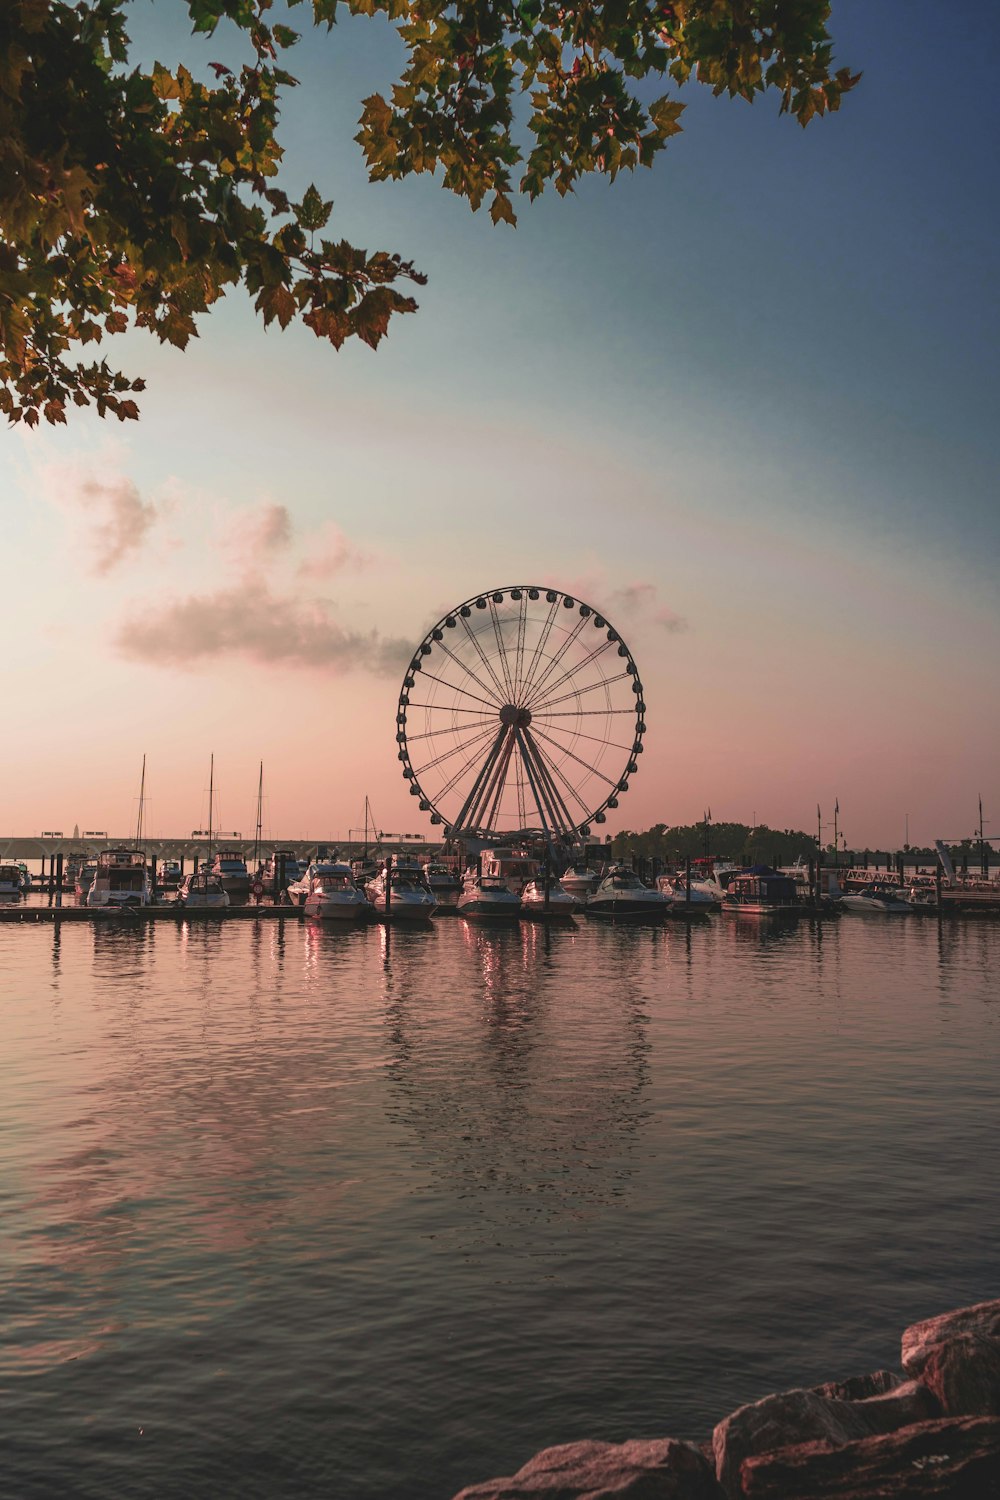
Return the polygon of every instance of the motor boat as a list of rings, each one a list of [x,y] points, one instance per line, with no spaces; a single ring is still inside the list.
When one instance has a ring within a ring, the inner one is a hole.
[[[4,861],[0,866],[0,901],[7,903],[21,900],[24,893],[21,878],[21,872],[18,865]]]
[[[129,848],[113,848],[100,852],[93,882],[86,896],[86,904],[91,907],[128,907],[149,905],[151,901],[151,883],[145,854],[141,850]]]
[[[21,860],[12,859],[8,859],[7,863],[15,868],[18,872],[18,878],[22,894],[28,894],[32,891],[33,883],[33,878],[25,862]]]
[[[462,890],[457,903],[458,913],[464,917],[480,919],[493,919],[516,918],[520,915],[521,905],[520,897],[511,890],[506,880],[500,875],[485,875],[469,869],[465,876]]]
[[[355,921],[371,914],[372,906],[364,892],[356,886],[349,864],[336,862],[314,863],[302,903],[306,916],[313,919]]]
[[[435,895],[461,892],[463,882],[454,869],[438,861],[427,861],[422,866],[422,870],[426,883]]]
[[[306,869],[305,863],[299,860],[293,850],[275,849],[260,867],[255,880],[263,884],[266,894],[273,895],[277,901],[286,901],[285,893],[289,884],[293,884],[300,880]]]
[[[914,906],[899,887],[894,885],[880,885],[873,883],[860,890],[846,891],[841,898],[844,910],[864,913],[901,914],[912,913]]]
[[[175,903],[181,908],[207,908],[224,909],[230,906],[230,897],[224,886],[222,878],[213,870],[202,870],[186,875],[179,888]]]
[[[237,905],[248,904],[250,892],[250,878],[245,859],[239,850],[222,848],[217,851],[210,867],[210,873],[218,877],[232,904]]]
[[[699,891],[709,896],[717,908],[721,908],[730,882],[744,870],[744,866],[721,860],[714,863],[708,872],[699,876],[693,872],[691,880],[692,892]]]
[[[599,873],[583,865],[573,865],[560,878],[560,882],[565,892],[575,898],[582,904],[586,902],[589,897],[596,889],[600,880]]]
[[[672,906],[672,898],[664,892],[647,887],[634,871],[624,865],[613,865],[605,874],[595,890],[588,898],[585,909],[588,916],[607,917],[617,919],[648,919],[666,916]]]
[[[161,887],[168,888],[178,887],[183,879],[180,862],[174,858],[161,861],[159,880]]]
[[[729,878],[722,905],[724,910],[750,915],[799,915],[803,911],[794,879],[766,865],[756,865]]]
[[[437,908],[435,897],[427,885],[419,865],[393,863],[387,872],[384,865],[367,888],[368,898],[377,915],[395,921],[428,920]]]
[[[93,884],[98,868],[96,861],[87,861],[81,867],[76,877],[75,890],[78,898],[85,902]]]
[[[580,901],[564,889],[562,882],[553,875],[542,875],[526,883],[521,895],[521,914],[527,918],[547,920],[571,917],[582,909]]]
[[[704,884],[693,880],[687,881],[684,875],[671,875],[661,874],[656,881],[656,888],[671,898],[671,913],[675,915],[697,914],[702,915],[718,910],[720,901],[717,896],[704,888]]]

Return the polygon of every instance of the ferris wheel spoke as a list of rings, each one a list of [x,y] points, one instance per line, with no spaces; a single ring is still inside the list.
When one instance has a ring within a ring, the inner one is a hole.
[[[492,690],[488,683],[482,681],[460,657],[441,641],[437,644],[443,652],[485,692],[493,696]],[[497,705],[503,700],[497,699]]]
[[[618,749],[628,753],[632,751],[632,746],[611,741],[598,736],[588,734],[581,730],[561,725],[549,725],[546,721],[545,728],[556,734],[570,735],[573,739],[582,738],[592,741],[608,748]]]
[[[482,709],[466,708],[455,705],[447,706],[436,703],[410,701],[407,706],[411,708],[421,708],[437,713],[455,713],[474,714],[481,718],[496,717],[496,709],[494,704],[488,705],[491,714],[485,714]]]
[[[544,710],[533,713],[533,717],[543,718],[547,723],[550,718],[592,716],[627,715],[635,719],[637,710],[633,707],[625,709],[610,708],[570,710],[553,713]],[[570,693],[569,698],[576,695]]]
[[[586,670],[589,666],[593,662],[609,649],[613,642],[605,640],[588,655],[564,673],[555,681],[548,684],[545,690],[550,694],[555,691],[565,682]]]
[[[523,753],[519,740],[515,748],[516,753],[515,768],[515,779],[520,827],[524,829],[527,824],[527,820],[524,791],[524,764]]]
[[[466,618],[460,615],[459,617],[469,639],[472,643],[482,662],[489,676],[495,685],[498,695],[497,702],[501,704],[504,700],[504,689],[492,666],[483,650],[476,633],[470,627]]]
[[[457,754],[466,752],[478,746],[491,736],[493,732],[492,727],[473,735],[467,740],[442,753],[424,765],[417,768],[418,776],[423,775],[450,760]]]
[[[519,605],[517,639],[514,680],[515,690],[513,701],[518,702],[517,695],[521,686],[526,635],[528,594],[523,590]]]
[[[496,702],[483,699],[461,687],[442,678],[438,677],[422,668],[423,676],[471,699],[482,704],[495,713],[497,706]],[[447,711],[444,705],[431,705],[439,711]]]
[[[587,623],[587,618],[581,616],[572,630],[553,656],[549,660],[547,665],[531,686],[531,694],[526,699],[526,706],[530,707],[536,696],[541,690],[552,672],[565,657],[570,648],[575,644]]]
[[[631,677],[627,670],[607,678],[601,678],[582,687],[575,688],[557,698],[548,700],[531,708],[532,715],[543,715],[550,709],[561,703],[569,701],[595,689],[606,688],[612,683]]]
[[[490,597],[489,606],[495,637],[497,642],[499,660],[506,686],[507,702],[514,702],[514,690],[507,657],[507,646],[501,628],[496,606],[494,602]]]
[[[606,774],[554,740],[541,730],[536,728],[535,733],[541,739],[545,740],[555,748],[561,755],[569,757],[611,787],[617,786],[617,782],[610,778]]]
[[[549,605],[549,611],[541,631],[539,639],[535,645],[530,663],[521,688],[518,701],[521,705],[526,701],[533,675],[542,656],[557,615],[559,607],[558,597]]]
[[[557,778],[562,782],[568,793],[580,806],[584,813],[584,822],[590,815],[588,804],[581,795],[576,786],[569,779],[554,760],[549,760],[542,755],[543,762],[550,779]],[[536,754],[541,754],[537,747]]]
[[[466,732],[474,727],[467,723],[461,726],[453,725],[447,725],[441,728],[427,731],[417,734],[407,736],[408,743],[414,744],[420,741],[446,734],[457,734]],[[479,714],[481,723],[489,723],[492,729],[496,722],[495,714],[491,716]],[[474,710],[453,710],[442,710],[449,713],[460,711],[469,713],[478,712]]]

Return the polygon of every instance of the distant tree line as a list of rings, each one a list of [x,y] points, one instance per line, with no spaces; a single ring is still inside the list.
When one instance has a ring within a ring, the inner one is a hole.
[[[614,859],[655,859],[665,864],[708,856],[736,862],[789,865],[799,858],[815,859],[817,847],[815,834],[793,829],[774,829],[765,824],[748,825],[737,822],[713,822],[704,820],[690,825],[670,825],[659,823],[642,832],[623,830],[612,839],[610,846]],[[951,855],[957,864],[965,865],[980,860],[979,840],[969,838],[950,846]],[[888,860],[890,851],[840,849],[839,863],[871,863]],[[922,861],[937,864],[936,848],[905,845],[906,862]],[[824,859],[829,862],[835,858],[833,843],[824,846]]]

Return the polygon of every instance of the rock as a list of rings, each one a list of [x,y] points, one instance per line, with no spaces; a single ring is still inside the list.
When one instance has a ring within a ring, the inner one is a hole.
[[[820,1395],[811,1390],[799,1389],[773,1395],[738,1409],[715,1428],[713,1439],[717,1476],[726,1494],[736,1500],[742,1495],[739,1470],[748,1457],[816,1440],[836,1447],[868,1435],[887,1432],[938,1415],[937,1403],[923,1385],[913,1381],[901,1384],[882,1395],[859,1401],[841,1400]]]
[[[923,1361],[921,1380],[932,1392],[946,1416],[1000,1416],[1000,1342],[972,1332],[955,1335],[946,1342],[932,1346]]]
[[[888,1370],[881,1370],[867,1374],[848,1378],[840,1382],[832,1382],[812,1388],[815,1394],[828,1398],[845,1401],[859,1401],[886,1394],[903,1384],[903,1377],[896,1373]]]
[[[867,1500],[977,1500],[1000,1500],[1000,1419],[989,1417],[934,1420],[837,1446],[821,1440],[746,1459],[742,1472],[743,1492],[748,1500]]]
[[[694,1446],[671,1439],[659,1440],[634,1439],[621,1444],[587,1440],[545,1449],[509,1478],[498,1479],[464,1488],[453,1500],[724,1500],[709,1463]]]
[[[916,1323],[905,1331],[902,1338],[902,1367],[911,1378],[919,1376],[932,1348],[963,1334],[972,1333],[987,1339],[1000,1340],[1000,1299],[977,1304]]]

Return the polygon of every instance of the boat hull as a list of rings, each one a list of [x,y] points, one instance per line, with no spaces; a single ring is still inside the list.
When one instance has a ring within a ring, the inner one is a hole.
[[[671,908],[671,902],[665,899],[653,900],[648,897],[640,897],[632,899],[600,896],[588,900],[585,910],[588,916],[617,920],[656,920],[666,917]]]
[[[347,923],[355,922],[365,919],[371,915],[373,909],[370,903],[365,899],[347,901],[328,898],[324,899],[312,896],[305,898],[304,905],[305,916],[312,920]]]
[[[521,907],[519,899],[511,894],[511,900],[492,900],[480,895],[473,898],[460,898],[457,909],[461,916],[475,920],[492,921],[507,921],[518,919],[521,913]]]

